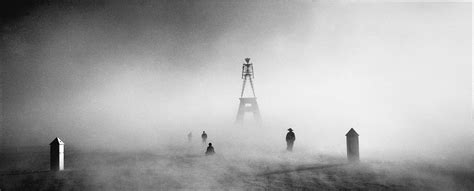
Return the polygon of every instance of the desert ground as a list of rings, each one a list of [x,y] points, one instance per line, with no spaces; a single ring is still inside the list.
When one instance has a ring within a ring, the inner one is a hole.
[[[49,172],[49,147],[34,147],[3,150],[0,160],[0,189],[5,190],[471,190],[474,186],[474,169],[457,166],[442,165],[411,161],[406,161],[398,163],[373,160],[363,160],[359,163],[353,164],[347,163],[345,157],[310,153],[296,150],[290,153],[283,150],[245,147],[240,149],[230,149],[216,148],[217,154],[213,156],[204,156],[205,145],[195,144],[184,144],[164,147],[153,150],[129,151],[84,151],[67,147],[65,155],[65,170],[58,172]]]

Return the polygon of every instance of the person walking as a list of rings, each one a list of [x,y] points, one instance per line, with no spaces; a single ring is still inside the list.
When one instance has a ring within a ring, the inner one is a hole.
[[[288,151],[292,151],[293,149],[293,147],[295,139],[295,134],[293,132],[292,128],[289,128],[288,131],[289,131],[286,136],[287,148]]]
[[[188,138],[188,142],[191,142],[192,140],[192,132],[189,132],[187,136]]]
[[[204,130],[201,136],[203,144],[205,144],[207,139],[207,135],[205,131]]]

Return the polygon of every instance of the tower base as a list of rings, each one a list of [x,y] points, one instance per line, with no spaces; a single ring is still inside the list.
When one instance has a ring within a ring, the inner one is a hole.
[[[235,123],[238,124],[243,124],[244,118],[245,113],[249,112],[253,113],[253,115],[254,119],[257,124],[261,124],[261,118],[258,105],[255,97],[251,98],[239,98],[240,102],[238,111]]]

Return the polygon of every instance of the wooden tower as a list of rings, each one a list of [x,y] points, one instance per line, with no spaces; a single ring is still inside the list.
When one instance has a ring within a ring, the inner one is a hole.
[[[244,118],[245,113],[253,113],[253,117],[256,123],[259,124],[261,123],[261,118],[258,105],[256,99],[253,81],[254,76],[253,63],[250,63],[250,58],[245,58],[245,62],[243,63],[242,70],[242,75],[243,83],[240,100],[239,108],[237,113],[236,122],[238,124],[243,124]],[[250,82],[253,97],[243,97],[247,80]]]

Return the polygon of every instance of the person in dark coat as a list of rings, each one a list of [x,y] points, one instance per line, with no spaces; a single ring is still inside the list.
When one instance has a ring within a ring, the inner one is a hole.
[[[295,134],[294,134],[292,129],[290,128],[287,130],[289,131],[286,136],[287,148],[288,151],[292,151],[294,142],[295,140]]]
[[[209,143],[207,149],[205,153],[207,155],[211,155],[215,154],[214,147],[213,149],[212,143]]]
[[[207,135],[205,131],[204,130],[201,136],[203,144],[205,144],[207,139]]]

